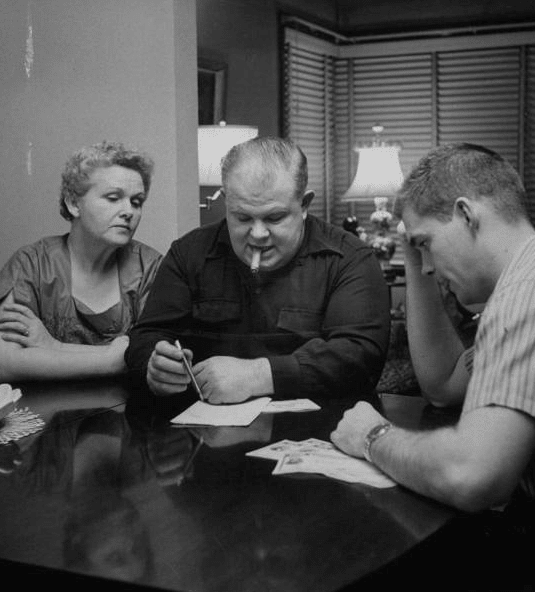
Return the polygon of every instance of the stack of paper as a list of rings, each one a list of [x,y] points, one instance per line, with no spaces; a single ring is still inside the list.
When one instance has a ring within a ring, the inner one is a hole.
[[[200,401],[198,401],[170,421],[174,424],[187,425],[235,426],[247,426],[252,423],[257,416],[261,413],[271,400],[269,397],[262,397],[238,404],[218,405],[214,405]]]
[[[249,452],[245,455],[275,460],[277,463],[272,473],[275,475],[297,473],[313,473],[352,483],[364,483],[376,487],[382,488],[395,486],[397,484],[372,464],[364,460],[352,457],[335,448],[331,443],[321,440],[312,438],[302,441],[283,440]]]
[[[263,411],[265,413],[299,412],[314,411],[320,409],[320,406],[309,399],[303,399],[284,400],[272,401],[267,405]]]
[[[247,401],[243,403],[215,405],[200,401],[195,403],[183,412],[172,419],[171,423],[182,425],[236,426],[246,426],[253,422],[260,413],[304,412],[320,409],[319,405],[308,399],[300,399],[280,401],[272,401],[270,397],[262,397]]]

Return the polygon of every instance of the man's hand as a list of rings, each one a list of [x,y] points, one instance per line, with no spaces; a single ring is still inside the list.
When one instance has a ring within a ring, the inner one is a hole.
[[[206,401],[212,404],[221,404],[240,403],[252,397],[273,394],[273,387],[271,371],[271,366],[266,358],[261,358],[249,360],[226,356],[214,356],[196,364],[192,369],[202,391]]]
[[[155,395],[170,395],[185,391],[190,381],[190,379],[182,362],[183,357],[185,354],[191,363],[192,355],[191,350],[185,349],[181,350],[175,346],[165,341],[160,341],[156,345],[149,359],[147,370],[147,382],[150,389]]]
[[[374,426],[388,421],[380,414],[368,403],[360,400],[353,408],[346,411],[335,429],[330,436],[331,440],[335,446],[347,454],[359,458],[364,458],[364,449],[365,439],[368,433]]]
[[[403,247],[405,258],[405,264],[417,268],[422,268],[422,257],[420,253],[417,248],[410,244],[411,243],[407,240],[406,229],[403,221],[400,221],[397,226],[397,234],[402,238]]]
[[[45,327],[40,318],[35,315],[31,309],[24,305],[11,302],[5,302],[0,311],[0,332],[1,338],[5,341],[16,343],[25,348],[32,347],[39,347],[51,349],[58,349],[60,346],[60,342],[53,338]]]

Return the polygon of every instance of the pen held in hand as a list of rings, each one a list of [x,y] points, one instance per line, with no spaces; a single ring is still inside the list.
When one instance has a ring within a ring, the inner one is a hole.
[[[198,394],[201,401],[205,400],[204,396],[199,386],[193,373],[192,369],[186,356],[183,353],[183,357],[182,361],[185,368],[189,376],[194,387]],[[178,339],[175,342],[176,347],[181,351],[182,351],[181,345]]]

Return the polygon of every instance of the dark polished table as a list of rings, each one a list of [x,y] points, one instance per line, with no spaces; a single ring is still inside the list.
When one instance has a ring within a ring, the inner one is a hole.
[[[144,403],[119,381],[20,384],[23,396],[18,405],[40,414],[46,422],[45,430],[0,448],[0,557],[3,574],[13,574],[17,586],[53,583],[75,586],[90,583],[100,588],[144,587],[178,591],[217,592],[324,592],[348,589],[370,574],[376,573],[447,525],[457,512],[398,486],[381,490],[362,484],[350,484],[310,474],[272,476],[274,461],[244,456],[247,451],[284,438],[299,440],[315,437],[327,440],[345,409],[353,404],[346,401],[322,402],[319,412],[262,414],[249,427],[219,428],[176,428],[168,420],[186,406],[179,398]],[[454,421],[450,415],[426,406],[422,398],[382,394],[379,402],[388,418],[407,427],[433,427]]]

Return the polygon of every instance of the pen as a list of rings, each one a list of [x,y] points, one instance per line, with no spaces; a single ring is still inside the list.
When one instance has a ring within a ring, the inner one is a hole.
[[[191,380],[193,385],[199,396],[201,401],[204,401],[204,397],[200,388],[196,380],[191,367],[188,360],[184,353],[182,361]],[[181,345],[178,339],[176,339],[175,344],[178,349],[182,351]]]
[[[253,253],[252,258],[250,269],[253,274],[256,274],[259,270],[260,261],[261,257],[261,250],[259,249],[253,249]]]

